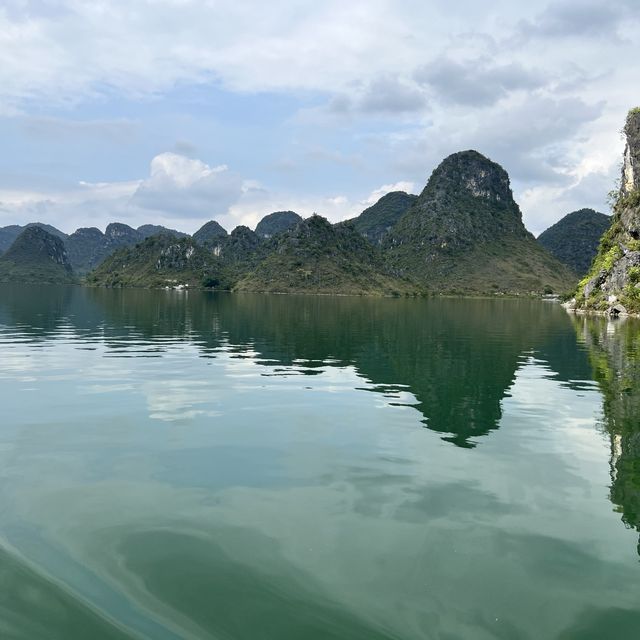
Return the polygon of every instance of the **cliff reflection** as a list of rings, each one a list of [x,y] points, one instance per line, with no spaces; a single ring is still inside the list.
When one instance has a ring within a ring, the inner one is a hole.
[[[611,500],[620,512],[625,525],[640,532],[640,322],[631,319],[617,320],[589,317],[578,317],[574,320],[579,338],[588,347],[594,378],[598,383],[603,396],[603,425],[609,437],[611,445]],[[637,549],[640,555],[640,541]]]

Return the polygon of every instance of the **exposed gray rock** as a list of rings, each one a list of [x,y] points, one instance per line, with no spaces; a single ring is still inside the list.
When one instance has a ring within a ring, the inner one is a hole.
[[[619,303],[617,303],[609,307],[606,314],[612,317],[616,317],[622,315],[627,315],[627,310],[625,306]]]

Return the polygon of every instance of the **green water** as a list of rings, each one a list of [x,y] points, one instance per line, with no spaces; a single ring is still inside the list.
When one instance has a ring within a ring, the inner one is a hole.
[[[0,638],[33,640],[120,639],[471,639],[624,639],[640,637],[640,323],[569,317],[558,305],[534,301],[444,300],[387,300],[99,290],[76,288],[3,288],[0,295]]]

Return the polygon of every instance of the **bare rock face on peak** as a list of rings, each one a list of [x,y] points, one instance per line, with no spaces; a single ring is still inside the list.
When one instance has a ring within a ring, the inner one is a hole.
[[[624,129],[626,139],[620,188],[609,227],[602,237],[597,255],[589,273],[579,285],[576,300],[576,307],[600,311],[610,311],[614,316],[621,310],[636,313],[640,312],[640,109],[636,108],[628,113]]]
[[[384,239],[388,265],[396,274],[411,276],[419,283],[433,291],[523,293],[550,291],[564,292],[575,286],[576,276],[540,246],[524,226],[520,210],[513,197],[507,172],[499,165],[476,151],[470,150],[450,155],[434,170],[423,192]]]

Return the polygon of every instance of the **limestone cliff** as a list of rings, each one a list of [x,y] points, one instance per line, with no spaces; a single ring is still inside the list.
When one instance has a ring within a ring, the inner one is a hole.
[[[576,298],[576,307],[600,311],[606,311],[612,314],[640,311],[640,108],[629,111],[624,128],[626,139],[620,189],[614,208],[611,225],[602,238],[598,252],[590,272],[580,284]]]

